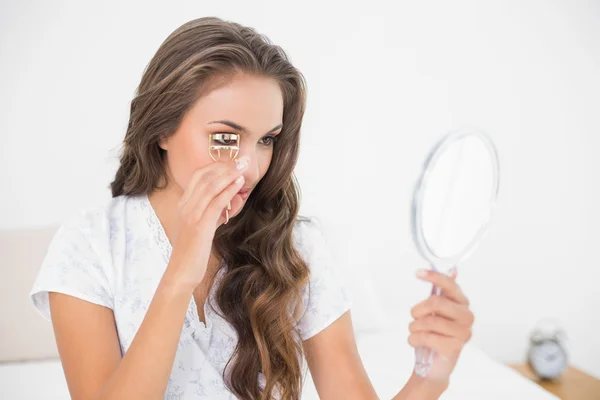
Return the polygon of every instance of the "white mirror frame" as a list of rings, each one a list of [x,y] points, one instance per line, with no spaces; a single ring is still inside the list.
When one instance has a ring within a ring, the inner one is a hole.
[[[469,256],[476,246],[488,230],[489,224],[496,202],[499,185],[499,160],[495,146],[487,134],[476,128],[460,128],[447,134],[432,148],[423,165],[421,174],[415,185],[411,209],[411,222],[413,239],[420,254],[429,261],[434,269],[445,271],[457,265],[459,261]],[[489,216],[469,243],[461,252],[451,257],[438,257],[431,249],[425,239],[422,224],[422,210],[423,198],[429,176],[438,159],[449,146],[467,136],[475,136],[483,142],[491,158],[494,182],[490,200],[490,211]]]

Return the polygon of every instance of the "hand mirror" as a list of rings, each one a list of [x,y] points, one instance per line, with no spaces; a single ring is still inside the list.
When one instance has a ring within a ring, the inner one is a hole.
[[[435,145],[426,158],[421,174],[414,189],[411,213],[412,233],[414,242],[421,256],[431,265],[431,269],[448,274],[473,252],[487,230],[492,212],[494,208],[499,186],[499,163],[495,146],[489,137],[478,129],[462,129],[448,133]],[[415,371],[420,377],[425,377],[430,369],[435,355],[435,351],[419,346],[416,350]],[[430,295],[440,295],[440,289],[434,286]]]

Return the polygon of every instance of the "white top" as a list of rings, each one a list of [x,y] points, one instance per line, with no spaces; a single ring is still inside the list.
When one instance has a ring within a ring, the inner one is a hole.
[[[170,258],[172,248],[163,228],[146,195],[135,196],[119,196],[111,199],[106,206],[89,209],[77,213],[59,227],[52,240],[30,294],[34,305],[46,319],[50,320],[48,291],[60,292],[113,309],[122,355],[126,352],[142,322],[156,289]],[[236,346],[237,335],[233,327],[212,310],[207,301],[204,306],[206,325],[199,320],[195,299],[191,296],[166,394],[164,399],[236,399],[223,382],[223,371]],[[337,275],[326,240],[316,219],[311,218],[309,222],[297,222],[293,231],[297,249],[310,268],[311,276],[304,289],[303,302],[306,309],[298,325],[301,338],[305,340],[323,330],[350,308],[350,300]],[[223,269],[217,275],[209,295],[213,300],[217,285],[222,275]],[[260,375],[259,383],[264,386],[264,376]],[[217,308],[216,301],[210,301]]]

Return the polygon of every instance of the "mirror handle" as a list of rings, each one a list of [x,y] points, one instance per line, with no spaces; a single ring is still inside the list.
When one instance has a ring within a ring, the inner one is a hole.
[[[423,378],[427,376],[428,373],[432,366],[435,354],[435,350],[422,346],[420,346],[415,349],[415,365],[414,370],[417,375]],[[441,289],[433,284],[430,296],[437,295],[441,295]]]

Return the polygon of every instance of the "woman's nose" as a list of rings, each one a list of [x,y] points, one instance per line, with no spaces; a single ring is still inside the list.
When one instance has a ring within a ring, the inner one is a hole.
[[[240,151],[236,158],[237,159],[246,156],[248,159],[248,166],[243,174],[245,179],[246,185],[250,183],[251,184],[257,180],[259,176],[259,170],[258,161],[256,155],[249,152]]]

